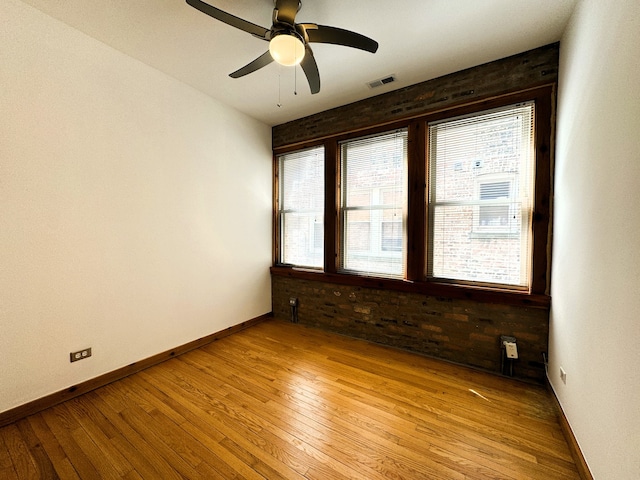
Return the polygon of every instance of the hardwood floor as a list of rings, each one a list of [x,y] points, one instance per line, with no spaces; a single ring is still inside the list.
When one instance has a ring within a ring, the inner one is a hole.
[[[400,351],[272,319],[0,429],[0,479],[85,479],[104,478],[147,479],[214,478],[318,479],[574,479],[579,478],[548,393],[545,389]]]

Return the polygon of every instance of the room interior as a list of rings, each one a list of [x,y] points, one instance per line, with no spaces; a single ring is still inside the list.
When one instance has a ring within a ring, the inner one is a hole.
[[[262,53],[265,45],[198,12],[181,1],[139,2],[123,5],[83,1],[7,0],[0,5],[3,27],[0,31],[0,265],[0,352],[0,417],[42,399],[188,344],[258,322],[276,310],[272,297],[273,233],[273,132],[290,122],[559,42],[552,199],[546,379],[592,478],[637,478],[640,474],[640,374],[636,368],[640,355],[632,340],[640,337],[640,301],[633,288],[640,276],[638,189],[640,181],[640,33],[640,4],[634,0],[621,0],[613,4],[589,0],[555,2],[501,1],[479,7],[476,2],[410,1],[401,12],[383,2],[314,2],[303,2],[300,18],[367,33],[381,44],[376,54],[326,45],[314,47],[323,89],[311,96],[303,76],[272,65],[239,80],[227,75]],[[269,24],[272,1],[216,2],[217,6],[258,24]],[[69,353],[91,346],[93,355],[86,361],[69,363]],[[373,89],[366,83],[394,75],[396,82]]]

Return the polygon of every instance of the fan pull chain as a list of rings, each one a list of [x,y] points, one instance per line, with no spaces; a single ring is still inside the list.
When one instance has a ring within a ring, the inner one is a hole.
[[[297,71],[298,69],[296,65],[294,68],[294,95],[298,96],[297,95]]]
[[[278,98],[277,107],[280,108],[282,107],[281,100],[281,72],[282,68],[283,67],[279,66],[278,71]]]

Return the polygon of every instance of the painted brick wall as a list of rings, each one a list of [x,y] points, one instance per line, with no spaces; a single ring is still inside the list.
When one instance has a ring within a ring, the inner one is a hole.
[[[291,319],[289,297],[298,298],[298,319],[300,323],[392,346],[499,373],[501,369],[500,335],[516,336],[520,357],[514,365],[514,377],[540,382],[544,381],[543,352],[547,352],[548,326],[548,310],[544,308],[494,304],[361,287],[332,284],[272,275],[273,312],[277,318]]]

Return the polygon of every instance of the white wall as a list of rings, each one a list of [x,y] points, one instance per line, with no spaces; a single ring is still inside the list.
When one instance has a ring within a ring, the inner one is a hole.
[[[560,83],[559,90],[555,190],[555,205],[549,378],[595,479],[640,479],[640,298],[640,114],[640,2],[636,0],[584,0],[579,3],[561,43]],[[559,377],[560,366],[567,371],[566,385]]]
[[[0,273],[0,412],[271,311],[269,266],[271,261],[271,135],[270,128],[69,27],[16,0],[0,1]],[[91,346],[94,357],[70,365],[69,352]]]

